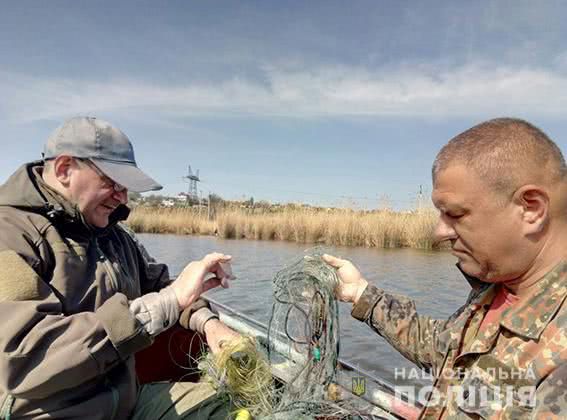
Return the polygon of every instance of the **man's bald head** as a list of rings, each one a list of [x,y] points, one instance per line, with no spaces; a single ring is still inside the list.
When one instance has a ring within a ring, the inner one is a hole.
[[[445,145],[438,154],[432,168],[432,174],[434,183],[438,173],[452,165],[457,164],[463,165],[474,171],[473,176],[477,176],[493,189],[497,193],[509,198],[520,185],[535,184],[546,186],[554,185],[567,178],[567,169],[563,155],[558,147],[542,130],[523,120],[510,118],[498,118],[481,123],[456,136]]]

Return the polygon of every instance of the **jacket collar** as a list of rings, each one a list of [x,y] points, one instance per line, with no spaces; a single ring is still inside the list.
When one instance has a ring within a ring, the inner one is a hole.
[[[474,291],[479,292],[481,291],[485,288],[491,284],[487,283],[480,280],[468,274],[463,271],[459,264],[456,264],[457,269],[459,270]]]
[[[532,296],[516,305],[512,306],[504,311],[500,322],[501,326],[518,335],[531,339],[538,339],[547,325],[557,312],[567,296],[567,261],[562,261],[542,278],[537,284],[537,288]],[[495,288],[493,284],[483,282],[463,272],[457,264],[457,267],[472,287],[477,293],[470,302],[472,311],[477,310],[483,305],[491,303],[495,294]]]
[[[542,278],[537,284],[537,288],[532,296],[522,301],[517,305],[512,306],[504,311],[501,321],[502,326],[515,333],[531,339],[539,339],[543,331],[552,319],[559,309],[567,296],[567,261],[562,261]]]

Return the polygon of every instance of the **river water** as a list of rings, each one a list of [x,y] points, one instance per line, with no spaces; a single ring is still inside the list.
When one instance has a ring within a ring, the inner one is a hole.
[[[224,252],[233,256],[233,271],[237,278],[228,289],[214,290],[209,292],[213,298],[264,323],[268,324],[272,303],[272,279],[276,272],[302,255],[307,246],[294,243],[245,240],[226,240],[210,237],[146,234],[139,234],[140,240],[157,260],[168,264],[172,275],[179,273],[186,264],[193,260],[202,258],[205,254],[214,251]],[[390,292],[407,295],[414,299],[421,314],[437,318],[446,318],[462,305],[469,291],[468,284],[455,267],[455,258],[447,252],[440,252],[399,249],[390,250],[358,248],[328,247],[326,251],[350,260],[356,264],[368,281]],[[340,303],[340,316],[341,357],[357,366],[393,383],[427,383],[422,380],[416,380],[412,364],[394,350],[389,344],[366,325],[350,317],[351,304]]]

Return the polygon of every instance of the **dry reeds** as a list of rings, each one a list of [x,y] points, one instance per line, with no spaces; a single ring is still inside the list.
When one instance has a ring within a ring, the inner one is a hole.
[[[206,215],[202,216],[196,211],[190,208],[167,208],[137,207],[131,213],[127,221],[128,226],[136,232],[155,233],[189,234],[194,235],[214,235],[216,228],[216,222],[207,220]]]
[[[425,249],[430,249],[434,246],[432,236],[437,216],[433,209],[422,209],[409,212],[379,211],[370,212],[347,210],[288,209],[278,212],[270,212],[254,213],[247,209],[226,210],[218,214],[215,220],[208,220],[206,213],[200,214],[192,208],[161,209],[138,207],[133,211],[128,220],[130,227],[136,232],[206,235],[216,234],[222,238],[235,239],[277,240],[343,246],[355,246],[385,248],[407,247]]]

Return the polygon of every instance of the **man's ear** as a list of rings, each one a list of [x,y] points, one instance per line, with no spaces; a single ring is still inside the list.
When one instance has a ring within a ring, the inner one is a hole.
[[[61,155],[56,157],[53,163],[53,169],[54,175],[58,182],[65,187],[68,187],[70,183],[70,178],[72,170],[76,167],[76,163],[72,157],[65,155]]]
[[[549,212],[550,208],[549,195],[546,190],[539,186],[535,185],[524,185],[515,192],[513,197],[513,201],[520,209],[524,234],[529,235],[535,234],[543,232],[548,222]]]

